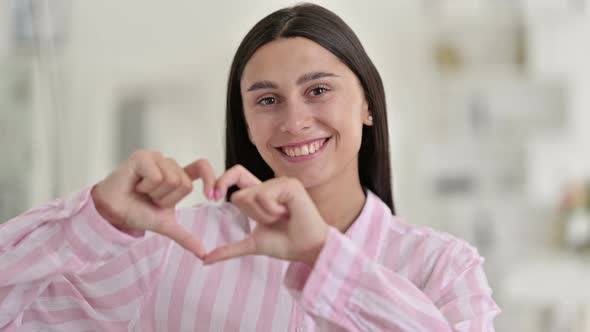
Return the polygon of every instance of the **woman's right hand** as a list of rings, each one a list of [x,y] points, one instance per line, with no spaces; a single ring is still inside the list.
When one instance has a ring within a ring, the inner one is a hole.
[[[193,181],[197,179],[203,179],[205,196],[211,199],[215,198],[214,187],[216,179],[212,166],[206,159],[201,159],[181,168],[175,160],[165,157],[159,152],[140,150],[134,153],[108,176],[94,187],[91,194],[97,210],[104,218],[117,228],[130,231],[140,231],[149,230],[168,237],[200,258],[207,254],[200,240],[176,222],[175,205],[193,191]]]

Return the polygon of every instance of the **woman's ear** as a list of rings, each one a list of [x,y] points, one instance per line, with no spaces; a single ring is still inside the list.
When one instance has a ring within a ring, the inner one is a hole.
[[[363,103],[363,109],[362,114],[363,118],[362,120],[364,125],[371,126],[373,125],[373,116],[370,110],[369,109],[367,101],[366,102],[366,98]]]

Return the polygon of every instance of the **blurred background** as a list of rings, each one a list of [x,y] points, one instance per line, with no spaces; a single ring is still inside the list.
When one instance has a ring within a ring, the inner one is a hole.
[[[497,319],[497,331],[590,331],[590,129],[590,1],[582,0],[329,0],[317,2],[339,14],[359,36],[383,77],[388,99],[395,199],[399,215],[409,222],[433,227],[469,240],[486,259],[486,271],[503,312]],[[226,81],[232,57],[240,41],[253,24],[272,11],[295,2],[271,0],[229,1],[143,1],[0,0],[0,220],[7,220],[32,207],[97,182],[137,148],[157,149],[185,164],[202,157],[209,158],[219,174],[223,169],[223,136]],[[196,192],[182,202],[186,207],[204,199]]]

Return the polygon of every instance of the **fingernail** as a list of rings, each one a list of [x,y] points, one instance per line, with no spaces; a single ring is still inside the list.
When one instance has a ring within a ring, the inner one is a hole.
[[[207,192],[207,197],[209,200],[213,200],[214,198],[214,190],[212,189]]]
[[[290,214],[289,216],[288,210],[286,213],[282,214],[281,219],[284,222],[288,222],[289,220]]]

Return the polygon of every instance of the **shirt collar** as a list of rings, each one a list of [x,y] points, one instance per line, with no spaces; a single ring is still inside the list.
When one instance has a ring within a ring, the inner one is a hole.
[[[372,229],[376,229],[380,231],[377,223],[391,214],[391,211],[387,205],[375,194],[371,191],[367,189],[366,201],[359,215],[344,234],[354,240],[364,241],[366,237],[366,233]]]

